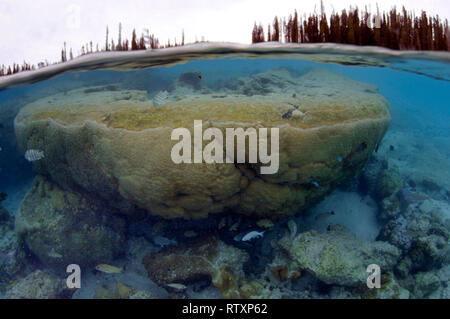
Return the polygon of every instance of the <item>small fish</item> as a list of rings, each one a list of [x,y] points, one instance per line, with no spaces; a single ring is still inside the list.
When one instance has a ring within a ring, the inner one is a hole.
[[[63,257],[63,256],[55,251],[53,247],[52,249],[48,254],[49,257],[59,259]]]
[[[0,145],[0,151],[2,151],[2,147]]]
[[[284,119],[288,119],[291,118],[293,110],[290,110],[286,112],[287,113],[282,114],[282,118]]]
[[[161,232],[164,228],[165,227],[165,223],[163,222],[157,222],[152,228],[152,232],[157,233]]]
[[[166,286],[176,290],[180,290],[181,291],[187,289],[187,286],[183,285],[184,284],[174,283],[169,283],[171,284],[167,284]]]
[[[242,238],[242,241],[248,241],[261,237],[263,237],[263,235],[265,231],[262,232],[252,231],[248,233]]]
[[[343,160],[344,159],[340,156],[337,157],[339,158],[337,158],[339,162],[342,162]]]
[[[123,268],[124,267],[118,267],[106,264],[100,264],[95,267],[95,269],[98,271],[103,272],[109,274],[118,274],[122,272]]]
[[[198,235],[195,231],[189,230],[187,231],[185,231],[184,234],[185,237],[190,238],[196,237]]]
[[[198,246],[198,251],[204,250],[205,249],[211,245],[208,243],[203,245],[202,244],[199,248]]]
[[[297,234],[297,223],[293,220],[292,219],[287,223],[290,234],[290,239],[292,242],[295,238]]]
[[[257,222],[257,226],[265,228],[271,228],[275,225],[274,224],[271,220],[267,219],[262,219]]]
[[[27,161],[31,162],[35,161],[40,160],[45,157],[44,155],[44,151],[37,150],[33,149],[30,149],[25,152],[24,156]]]
[[[220,221],[218,227],[219,230],[223,228],[227,225],[226,217],[223,217]]]
[[[316,221],[320,221],[326,219],[331,216],[336,214],[335,213],[334,211],[333,211],[329,211],[331,212],[326,212],[319,214],[316,216],[315,216],[314,220]]]
[[[357,153],[364,151],[366,149],[367,149],[368,146],[366,142],[364,142],[360,144],[355,151]]]
[[[238,222],[234,223],[231,227],[230,225],[229,231],[237,231],[240,224],[241,223]]]
[[[167,91],[160,91],[159,93],[154,96],[153,101],[154,105],[157,106],[164,104],[168,98],[169,95]]]
[[[177,245],[177,242],[168,238],[161,236],[157,236],[153,238],[153,242],[157,245],[161,247],[163,247],[173,245]]]
[[[414,193],[406,189],[402,189],[398,191],[397,195],[399,198],[399,199],[408,204],[415,202],[423,201],[429,199],[429,197],[425,195],[418,193]]]
[[[317,188],[319,188],[319,186],[320,186],[318,182],[315,181],[311,183]]]

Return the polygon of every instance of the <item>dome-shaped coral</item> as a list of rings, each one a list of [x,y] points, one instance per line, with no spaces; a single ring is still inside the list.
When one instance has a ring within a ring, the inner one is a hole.
[[[198,218],[229,209],[245,214],[272,217],[290,215],[321,199],[346,178],[353,176],[362,168],[387,130],[391,118],[388,103],[372,85],[354,81],[332,72],[314,69],[298,78],[283,70],[267,71],[263,79],[276,78],[276,83],[284,78],[284,86],[274,88],[269,94],[267,84],[262,92],[252,88],[250,96],[237,92],[216,94],[194,93],[183,96],[171,96],[163,105],[155,107],[143,91],[99,91],[86,94],[84,88],[38,100],[24,107],[15,119],[16,136],[22,149],[34,148],[45,151],[45,158],[35,164],[35,169],[65,188],[76,187],[108,201],[124,211],[128,211],[135,205],[151,213],[168,218]],[[247,163],[242,165],[222,163],[176,164],[171,160],[171,149],[177,142],[170,139],[172,130],[179,127],[188,128],[193,136],[193,120],[202,120],[204,129],[214,127],[224,132],[226,128],[279,128],[279,169],[276,174],[262,175],[259,171],[260,164]],[[261,84],[258,77],[245,79],[247,87]]]

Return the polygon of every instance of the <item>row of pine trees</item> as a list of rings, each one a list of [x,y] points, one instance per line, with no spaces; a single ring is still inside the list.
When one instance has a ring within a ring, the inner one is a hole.
[[[438,15],[431,17],[424,11],[418,16],[403,7],[400,13],[394,6],[388,13],[380,13],[378,7],[376,13],[373,17],[366,8],[361,11],[356,7],[341,11],[341,13],[333,12],[328,20],[321,1],[321,13],[299,16],[296,11],[287,18],[282,19],[275,17],[272,24],[268,24],[267,34],[262,25],[255,22],[252,34],[252,43],[272,41],[291,43],[321,43],[326,42],[359,45],[379,46],[397,50],[435,50],[448,51],[450,47],[450,33],[448,20],[442,21]]]
[[[185,44],[185,39],[184,30],[182,31],[181,42],[179,42],[175,39],[173,43],[169,39],[165,45],[160,45],[159,39],[147,29],[138,37],[135,28],[132,33],[131,41],[122,37],[122,24],[119,22],[119,29],[117,43],[112,38],[110,39],[109,27],[107,26],[104,46],[100,48],[99,44],[96,44],[95,49],[92,41],[82,46],[79,52],[79,56],[81,56],[97,52],[108,51],[128,51],[164,48],[177,46],[181,46]],[[22,71],[35,70],[36,66],[25,62],[21,65],[15,63],[11,66],[6,66],[4,65],[0,66],[0,76],[11,75]],[[66,43],[64,41],[64,45],[61,51],[61,58],[59,62],[53,63],[54,64],[65,62],[74,58],[72,48],[67,51]],[[40,62],[37,67],[40,68],[50,65],[48,61]]]

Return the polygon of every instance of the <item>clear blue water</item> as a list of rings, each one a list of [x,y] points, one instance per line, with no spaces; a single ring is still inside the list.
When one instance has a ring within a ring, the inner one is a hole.
[[[196,59],[183,64],[126,71],[98,70],[68,73],[35,83],[0,91],[0,191],[7,195],[1,204],[8,210],[11,220],[17,217],[21,205],[40,205],[21,202],[32,186],[36,173],[67,191],[83,194],[78,185],[68,191],[67,185],[74,185],[54,179],[59,175],[50,173],[53,162],[42,159],[45,165],[25,160],[23,150],[19,150],[13,121],[23,106],[44,97],[80,88],[120,83],[122,90],[142,90],[150,102],[159,91],[167,90],[185,72],[200,71],[202,86],[217,93],[239,78],[248,78],[270,70],[287,69],[296,79],[314,68],[325,69],[355,80],[377,86],[380,94],[389,102],[392,118],[388,131],[363,170],[342,182],[332,193],[292,216],[273,220],[274,226],[261,226],[257,224],[262,218],[227,210],[201,219],[164,219],[141,207],[132,216],[119,214],[120,223],[126,224],[126,231],[113,257],[105,258],[105,262],[95,259],[83,267],[94,269],[96,264],[108,264],[126,267],[119,275],[101,271],[90,272],[81,289],[69,295],[74,298],[86,298],[99,297],[99,286],[103,285],[113,292],[117,282],[125,283],[135,290],[146,291],[161,298],[174,297],[179,292],[191,298],[228,296],[212,280],[200,275],[198,280],[173,280],[186,286],[181,292],[168,287],[147,274],[141,262],[144,255],[166,249],[157,236],[170,240],[168,244],[183,249],[182,243],[190,243],[191,237],[185,235],[186,231],[192,231],[197,239],[208,235],[248,254],[250,260],[242,265],[245,279],[269,286],[266,280],[277,254],[283,249],[270,242],[279,240],[288,230],[289,219],[295,221],[300,235],[315,230],[322,234],[335,234],[329,230],[329,224],[338,224],[346,227],[360,240],[385,242],[397,248],[400,254],[387,271],[404,292],[401,297],[420,298],[448,298],[450,294],[448,235],[450,231],[450,99],[450,62],[399,58],[390,60],[390,67],[356,66],[315,62],[300,59],[252,58],[217,58],[211,59]],[[8,296],[9,282],[21,280],[38,269],[43,269],[56,278],[63,279],[67,276],[61,269],[65,253],[58,248],[53,249],[54,242],[51,236],[40,243],[34,236],[45,229],[21,232],[12,226],[3,230],[0,246],[0,295]],[[321,298],[368,297],[353,286],[325,279],[303,264],[301,277],[285,281],[276,277],[270,278],[271,292],[254,292],[255,297]],[[396,175],[395,191],[390,199],[380,198],[378,186],[381,174]],[[234,235],[265,229],[265,236],[245,243]],[[91,193],[91,200],[104,210],[110,209],[101,195]],[[18,257],[20,249],[26,252],[14,265],[15,270],[5,268],[15,257],[7,256],[13,249]],[[399,296],[389,292],[378,293],[377,298],[394,298]],[[406,232],[386,227],[390,224],[402,224]],[[15,232],[20,236],[16,243],[6,237]],[[385,203],[389,200],[402,208],[395,209]],[[239,222],[239,231],[230,230],[235,222]],[[75,218],[72,222],[89,223],[91,219],[79,221]],[[49,252],[42,258],[43,245]],[[101,221],[95,220],[96,225],[109,218],[107,214]],[[161,233],[154,229],[162,224]],[[417,223],[409,229],[408,222]],[[426,220],[432,226],[423,226]],[[402,247],[401,240],[409,242]],[[332,215],[322,215],[332,210]],[[113,249],[108,244],[104,250]],[[432,280],[424,275],[434,275]],[[67,205],[62,210],[71,210]]]

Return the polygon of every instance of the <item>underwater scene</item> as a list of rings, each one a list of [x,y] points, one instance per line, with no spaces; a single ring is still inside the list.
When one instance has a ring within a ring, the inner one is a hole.
[[[145,299],[263,298],[328,299],[355,298],[450,298],[450,59],[448,54],[392,54],[386,51],[327,50],[305,51],[287,46],[216,50],[194,45],[181,49],[162,49],[156,54],[122,53],[84,59],[0,81],[0,298]]]

